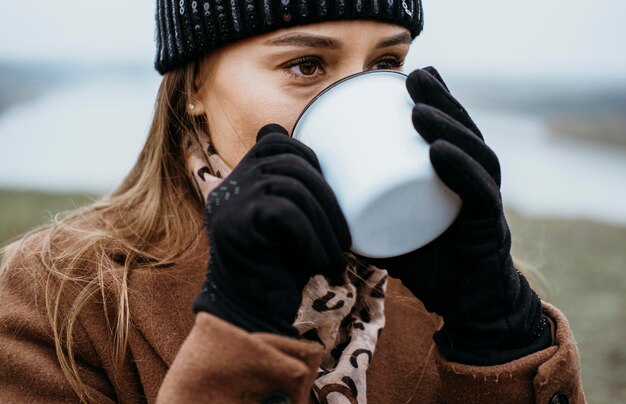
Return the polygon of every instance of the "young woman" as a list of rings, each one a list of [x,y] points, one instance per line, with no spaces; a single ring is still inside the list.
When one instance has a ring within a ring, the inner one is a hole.
[[[311,150],[288,136],[300,111],[321,89],[350,74],[373,69],[401,69],[410,44],[423,28],[420,1],[214,1],[161,0],[157,2],[157,69],[164,75],[148,140],[132,171],[118,189],[100,201],[26,237],[5,249],[0,288],[0,402],[144,402],[279,403],[530,402],[551,403],[584,402],[576,346],[566,319],[556,308],[542,302],[510,258],[510,235],[501,206],[499,163],[478,129],[432,67],[412,72],[406,86],[415,103],[412,122],[431,146],[431,160],[440,178],[463,199],[463,210],[448,231],[425,247],[398,258],[370,261],[348,254],[351,242],[346,222]]]

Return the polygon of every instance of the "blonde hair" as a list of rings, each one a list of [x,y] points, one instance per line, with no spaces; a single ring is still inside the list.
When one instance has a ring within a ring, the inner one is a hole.
[[[209,133],[204,116],[191,116],[187,111],[187,105],[197,90],[194,82],[198,64],[192,64],[164,75],[158,92],[153,119],[147,140],[133,168],[118,188],[95,203],[71,213],[47,226],[41,248],[33,252],[45,267],[37,286],[43,286],[47,314],[52,330],[56,352],[62,371],[81,401],[95,402],[82,380],[74,356],[74,337],[79,313],[92,299],[99,299],[116,307],[114,319],[104,309],[104,315],[113,335],[113,350],[114,367],[121,368],[127,353],[130,326],[128,292],[128,275],[134,268],[167,266],[173,262],[198,239],[197,234],[202,231],[201,224],[196,224],[197,229],[192,228],[201,206],[185,167],[183,148],[191,142],[199,142],[201,132]],[[168,250],[161,256],[150,255],[148,247],[167,239]],[[10,257],[5,256],[0,272],[3,278],[10,276]],[[197,204],[181,203],[188,193]],[[23,240],[43,229],[39,228],[26,235]],[[73,291],[68,308],[64,300]],[[111,303],[111,296],[118,298]]]

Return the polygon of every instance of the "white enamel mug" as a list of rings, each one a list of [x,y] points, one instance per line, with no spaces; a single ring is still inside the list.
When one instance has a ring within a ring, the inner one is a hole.
[[[413,251],[435,239],[447,229],[457,216],[461,206],[461,199],[443,184],[434,171],[429,158],[429,146],[413,127],[411,117],[414,104],[405,86],[406,75],[392,71],[370,71],[350,76],[328,87],[312,100],[299,117],[292,136],[311,148],[318,157],[324,177],[333,190],[346,219],[352,236],[352,250],[358,254],[373,258],[384,258],[397,256]]]

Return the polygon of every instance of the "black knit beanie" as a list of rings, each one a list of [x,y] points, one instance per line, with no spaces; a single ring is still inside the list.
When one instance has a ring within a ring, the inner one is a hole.
[[[410,30],[413,39],[421,32],[423,25],[423,13],[421,0],[216,0],[157,0],[156,15],[156,52],[155,67],[161,74],[186,64],[220,47],[242,39],[288,27],[328,21],[365,19],[397,24]]]

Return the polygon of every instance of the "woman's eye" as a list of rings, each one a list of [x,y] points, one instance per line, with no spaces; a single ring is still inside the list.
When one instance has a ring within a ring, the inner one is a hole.
[[[299,70],[300,73],[306,76],[309,76],[315,74],[318,68],[318,66],[316,63],[310,62],[307,61],[302,63],[297,66]]]
[[[374,68],[384,70],[395,70],[400,69],[404,65],[404,61],[396,57],[385,57],[380,59],[374,63]]]
[[[318,58],[309,57],[305,57],[289,62],[286,67],[288,68],[290,73],[295,76],[300,77],[309,78],[314,77],[322,73],[322,61]]]

